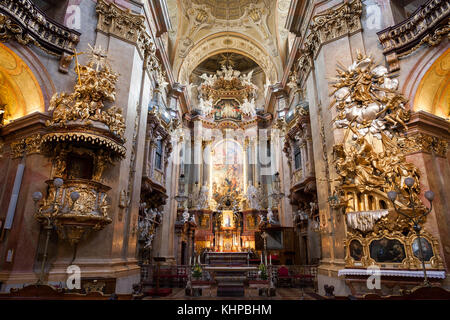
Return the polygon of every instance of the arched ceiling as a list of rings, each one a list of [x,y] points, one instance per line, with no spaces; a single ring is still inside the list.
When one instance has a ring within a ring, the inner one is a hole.
[[[190,75],[198,65],[208,58],[221,53],[233,53],[242,55],[254,61],[264,72],[270,83],[275,83],[281,76],[282,67],[281,66],[281,62],[269,56],[265,50],[256,45],[249,39],[244,38],[241,34],[229,34],[223,33],[221,34],[215,34],[201,42],[191,50],[189,52],[185,59],[181,60],[178,60],[179,65],[174,65],[174,70],[178,70],[178,81],[183,84],[188,84]]]
[[[238,70],[244,73],[252,70],[259,67],[253,60],[246,56],[239,54],[231,52],[232,53],[221,53],[210,57],[202,62],[196,67],[195,72],[202,73],[206,72],[210,73],[214,73],[221,68],[222,65],[230,65],[234,70]]]
[[[193,2],[200,5],[205,5],[211,8],[211,14],[215,17],[219,19],[228,20],[234,20],[238,19],[242,17],[246,11],[246,9],[251,3],[255,4],[259,1],[251,0],[194,0]]]
[[[234,52],[254,61],[261,67],[272,84],[280,81],[285,61],[288,54],[288,33],[284,26],[291,0],[167,0],[173,30],[169,34],[169,55],[172,63],[174,75],[178,82],[185,83],[194,69],[207,58],[225,52]]]

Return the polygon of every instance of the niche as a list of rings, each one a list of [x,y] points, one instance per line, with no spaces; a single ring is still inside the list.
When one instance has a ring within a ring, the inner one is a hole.
[[[67,160],[67,175],[69,179],[84,179],[91,180],[93,173],[93,157],[85,154],[81,155],[72,153],[69,153]]]

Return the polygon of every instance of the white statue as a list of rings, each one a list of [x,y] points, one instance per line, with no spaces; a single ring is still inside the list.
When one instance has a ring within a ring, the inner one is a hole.
[[[197,85],[195,85],[192,83],[185,83],[186,90],[190,100],[191,98],[192,100],[192,92],[195,87],[197,87]]]
[[[254,70],[251,71],[245,75],[243,73],[240,78],[240,79],[243,86],[252,86],[252,82],[251,81]]]
[[[247,98],[244,98],[244,101],[241,106],[241,112],[245,114],[252,117],[256,115],[256,111],[255,100],[253,97],[251,101],[250,100],[249,102]]]
[[[217,76],[215,75],[209,75],[205,73],[203,73],[200,77],[203,81],[202,85],[211,86],[213,86],[215,81],[217,80]]]
[[[182,215],[183,219],[182,221],[183,223],[187,223],[189,221],[190,215],[187,208],[186,207]]]
[[[262,213],[259,214],[260,222],[259,223],[260,225],[265,222],[266,219]]]
[[[352,71],[356,69],[357,68],[361,68],[365,67],[370,64],[371,60],[369,57],[367,57],[359,61],[355,61],[348,67],[348,71]]]
[[[208,203],[208,199],[209,189],[206,185],[203,185],[201,188],[199,195],[197,207],[199,209],[204,209],[209,207]]]
[[[277,222],[274,217],[274,215],[271,209],[272,208],[268,208],[267,217],[268,222],[271,224],[276,224]]]
[[[154,219],[155,214],[154,209],[150,208],[148,208],[146,212],[146,217],[149,219]]]
[[[195,214],[192,214],[191,219],[190,217],[190,222],[194,223],[195,225],[196,223]]]
[[[222,70],[221,74],[223,75],[224,80],[229,81],[231,81],[234,77],[235,71],[231,66],[225,67],[225,65],[222,65]]]
[[[144,246],[145,249],[147,249],[151,248],[153,239],[154,238],[154,234],[150,234],[146,240]]]
[[[225,117],[234,117],[236,116],[236,112],[232,106],[233,105],[226,103],[222,111],[222,116]]]
[[[205,116],[211,113],[213,109],[213,101],[211,97],[209,100],[205,100],[202,98],[200,98],[199,108]]]
[[[258,198],[257,189],[251,184],[248,185],[247,190],[246,196],[248,201],[249,208],[259,210],[260,208],[259,201],[258,203]]]
[[[138,221],[138,225],[139,235],[140,239],[145,239],[146,236],[148,232],[148,224],[145,218],[143,218],[139,217]]]
[[[233,78],[239,78],[239,77],[241,73],[240,71],[236,70],[234,70],[233,73]],[[232,69],[231,66],[230,68]]]
[[[311,216],[315,214],[316,210],[318,209],[318,205],[317,202],[310,202],[310,214]]]

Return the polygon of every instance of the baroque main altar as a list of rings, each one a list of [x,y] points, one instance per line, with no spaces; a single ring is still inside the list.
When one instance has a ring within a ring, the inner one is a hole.
[[[194,253],[211,252],[246,252],[255,250],[255,234],[268,220],[277,225],[277,200],[269,199],[266,195],[273,190],[273,173],[267,168],[261,168],[256,164],[259,150],[258,145],[259,135],[271,119],[271,115],[256,109],[257,87],[251,82],[253,70],[245,74],[225,64],[215,74],[200,74],[202,81],[198,86],[199,100],[198,108],[186,116],[185,124],[189,123],[193,128],[193,138],[189,132],[180,133],[180,139],[194,150],[189,156],[195,161],[193,166],[182,166],[180,174],[178,195],[185,195],[178,198],[178,217],[176,225],[179,236],[179,254],[182,261],[187,262],[187,258]],[[268,142],[262,149],[266,153],[270,147]],[[264,175],[268,176],[269,182],[261,181]]]

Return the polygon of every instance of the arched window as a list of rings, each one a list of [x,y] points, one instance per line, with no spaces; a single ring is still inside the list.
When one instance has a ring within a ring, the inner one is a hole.
[[[155,163],[155,166],[156,168],[161,170],[162,168],[162,159],[163,153],[162,140],[160,139],[158,139],[156,143]]]

